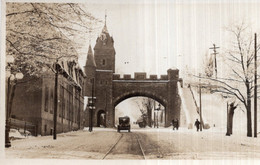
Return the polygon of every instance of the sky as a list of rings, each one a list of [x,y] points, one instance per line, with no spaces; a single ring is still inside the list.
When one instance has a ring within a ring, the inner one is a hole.
[[[218,52],[223,54],[230,39],[225,28],[230,26],[236,22],[244,21],[252,27],[252,33],[260,32],[260,23],[257,18],[260,18],[260,2],[255,1],[215,0],[208,1],[196,0],[198,1],[186,0],[182,1],[178,0],[126,0],[122,1],[116,0],[101,0],[97,1],[91,0],[77,0],[73,3],[84,3],[88,11],[94,16],[104,21],[105,17],[105,13],[107,13],[107,27],[109,32],[113,37],[115,42],[114,44],[116,52],[116,73],[125,74],[133,74],[135,72],[147,72],[148,74],[167,74],[167,69],[172,68],[178,68],[180,71],[180,77],[185,77],[184,70],[187,68],[195,74],[202,72],[204,56],[213,52],[209,48],[214,44],[219,47]],[[103,25],[102,23],[99,28],[90,35],[86,34],[83,48],[80,51],[79,63],[82,67],[86,62],[87,50],[90,43],[94,49],[96,38],[101,32]],[[71,2],[70,0],[56,1],[54,2]],[[44,0],[34,1],[37,2],[47,2]]]
[[[260,18],[260,11],[256,9],[260,7],[260,3],[248,1],[176,1],[172,0],[158,1],[137,1],[133,0],[123,1],[117,1],[102,0],[97,2],[93,1],[85,1],[87,5],[87,10],[100,20],[105,20],[105,10],[107,14],[107,27],[109,32],[113,37],[115,42],[116,58],[116,72],[122,74],[138,72],[147,72],[148,74],[167,74],[167,69],[172,68],[178,68],[182,74],[185,67],[196,73],[202,72],[203,60],[204,56],[213,52],[209,48],[215,44],[221,48],[217,50],[222,54],[226,46],[229,41],[228,34],[225,28],[230,26],[236,22],[244,21],[252,26],[252,32],[258,32],[260,25],[256,18]],[[91,33],[91,45],[93,49],[95,42],[102,29],[103,24],[98,31]],[[79,61],[81,65],[85,64],[86,54],[82,54]],[[86,48],[88,47],[89,41],[86,41]]]
[[[260,23],[257,18],[260,18],[260,2],[248,1],[213,1],[181,1],[167,0],[161,1],[155,0],[145,1],[127,0],[129,1],[107,0],[96,1],[87,1],[86,5],[88,11],[101,20],[105,20],[105,13],[107,13],[107,18],[106,22],[108,31],[113,37],[115,42],[114,45],[116,52],[116,73],[134,75],[134,72],[147,72],[148,77],[150,73],[159,75],[166,74],[169,68],[176,68],[180,70],[180,77],[185,79],[187,71],[197,75],[203,71],[205,56],[209,56],[214,52],[210,48],[215,44],[219,49],[217,50],[220,55],[224,54],[231,40],[229,33],[226,28],[238,23],[244,22],[250,26],[252,33],[260,32]],[[95,46],[96,38],[100,35],[103,25],[102,23],[99,29],[90,35],[92,49]],[[86,53],[88,51],[83,49],[83,53],[79,60],[81,65],[85,65]],[[121,103],[124,108],[135,103],[129,99]],[[225,67],[221,68],[221,63],[218,58],[218,74],[223,74],[220,72],[225,72]],[[132,107],[128,110],[124,109],[125,114],[135,113],[130,109],[137,109]],[[89,39],[86,42],[86,50],[89,44]],[[122,107],[118,106],[119,112]]]

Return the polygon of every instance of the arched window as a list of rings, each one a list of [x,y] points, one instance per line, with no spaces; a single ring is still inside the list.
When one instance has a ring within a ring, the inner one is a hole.
[[[49,97],[48,99],[49,91],[48,86],[45,86],[45,111],[48,112],[49,104],[49,99],[48,101]]]

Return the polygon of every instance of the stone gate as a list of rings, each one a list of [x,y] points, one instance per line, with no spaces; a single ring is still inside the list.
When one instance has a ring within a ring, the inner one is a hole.
[[[142,96],[151,98],[157,101],[165,107],[165,126],[170,126],[171,120],[178,118],[180,121],[180,99],[178,93],[177,83],[179,80],[179,69],[170,69],[167,71],[167,75],[161,75],[158,79],[157,75],[151,75],[147,77],[146,73],[135,73],[134,78],[129,75],[125,75],[121,78],[119,74],[115,74],[115,56],[114,41],[113,37],[109,35],[107,28],[105,24],[100,36],[96,39],[96,44],[94,48],[94,56],[90,45],[89,47],[85,69],[86,78],[85,79],[85,96],[91,97],[92,93],[96,97],[95,110],[93,113],[93,126],[105,125],[107,127],[115,127],[115,106],[126,99],[137,96]],[[88,117],[86,117],[86,126],[88,126]],[[87,108],[87,116],[89,116],[89,111]],[[104,118],[101,118],[102,114]]]

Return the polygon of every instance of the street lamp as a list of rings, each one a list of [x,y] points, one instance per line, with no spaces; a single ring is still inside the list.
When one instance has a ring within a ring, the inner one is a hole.
[[[95,81],[93,77],[92,80],[92,94],[91,98],[88,98],[89,115],[89,132],[92,132],[93,128],[93,120],[92,122],[93,114],[93,110],[95,110],[95,103],[96,97],[94,97],[94,81]]]
[[[58,103],[58,80],[59,72],[58,63],[58,59],[57,57],[55,64],[54,63],[55,67],[55,77],[54,92],[54,107],[53,122],[54,126],[53,135],[53,139],[56,140],[57,138],[57,119]]]
[[[202,127],[203,123],[202,118],[202,108],[201,93],[201,74],[199,74],[199,101],[200,107],[199,108],[200,122],[200,131],[202,131]]]
[[[11,143],[9,138],[10,126],[10,118],[12,107],[12,102],[14,97],[17,80],[21,79],[23,78],[23,74],[20,72],[14,72],[14,70],[12,74],[12,65],[14,62],[14,57],[10,55],[9,54],[6,58],[7,68],[6,73],[7,83],[6,100],[6,120],[5,137],[5,146],[6,148],[11,147]]]

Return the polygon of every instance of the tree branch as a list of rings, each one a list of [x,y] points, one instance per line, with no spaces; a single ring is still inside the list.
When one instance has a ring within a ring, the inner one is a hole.
[[[239,100],[245,100],[244,96],[243,95],[240,91],[239,89],[235,88],[223,81],[217,79],[211,78],[203,78],[206,79],[218,82],[226,86],[232,90],[237,91],[240,96],[240,97],[235,93],[233,92],[237,97]],[[219,87],[226,88],[222,86],[221,86]]]

